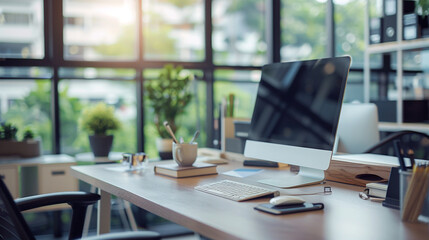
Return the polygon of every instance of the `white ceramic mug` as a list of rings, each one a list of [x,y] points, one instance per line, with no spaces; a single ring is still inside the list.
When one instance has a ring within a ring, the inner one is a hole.
[[[195,142],[191,143],[174,143],[173,141],[173,158],[178,165],[181,166],[192,166],[192,165],[195,161],[197,157],[198,143]]]

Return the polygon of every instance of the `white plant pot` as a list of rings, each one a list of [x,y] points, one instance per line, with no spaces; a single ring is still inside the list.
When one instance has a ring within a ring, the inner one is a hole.
[[[172,159],[172,146],[173,140],[171,139],[156,138],[156,146],[160,156],[161,160],[168,160]]]

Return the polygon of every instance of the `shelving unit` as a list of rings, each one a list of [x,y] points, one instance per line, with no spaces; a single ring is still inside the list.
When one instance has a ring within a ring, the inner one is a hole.
[[[376,44],[369,44],[369,5],[368,0],[365,15],[365,34],[364,32],[365,40],[364,65],[364,101],[368,103],[370,100],[370,56],[373,54],[392,53],[396,53],[397,60],[396,79],[397,94],[396,105],[396,118],[397,120],[395,125],[399,128],[413,128],[413,124],[403,124],[403,51],[424,48],[429,48],[429,38],[421,38],[413,40],[403,40],[403,0],[397,0],[397,27],[396,31],[397,35],[397,39],[395,42],[391,42]],[[418,123],[419,127],[416,129],[423,129],[427,127],[426,133],[429,131],[429,124],[424,124]],[[382,126],[380,130],[384,128]]]

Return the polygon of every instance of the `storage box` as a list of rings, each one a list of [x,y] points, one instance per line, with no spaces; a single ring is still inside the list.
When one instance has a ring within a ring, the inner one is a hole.
[[[327,180],[351,184],[365,187],[367,183],[374,182],[381,182],[388,181],[391,168],[398,165],[396,157],[374,154],[346,154],[342,155],[333,155],[329,168],[325,171],[326,179]]]

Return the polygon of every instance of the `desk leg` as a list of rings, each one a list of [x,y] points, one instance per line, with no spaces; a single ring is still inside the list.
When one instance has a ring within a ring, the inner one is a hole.
[[[101,234],[110,232],[110,226],[111,220],[110,222],[111,214],[111,194],[100,189],[99,188],[99,193],[101,197],[100,201],[98,202],[97,223],[97,234]]]

